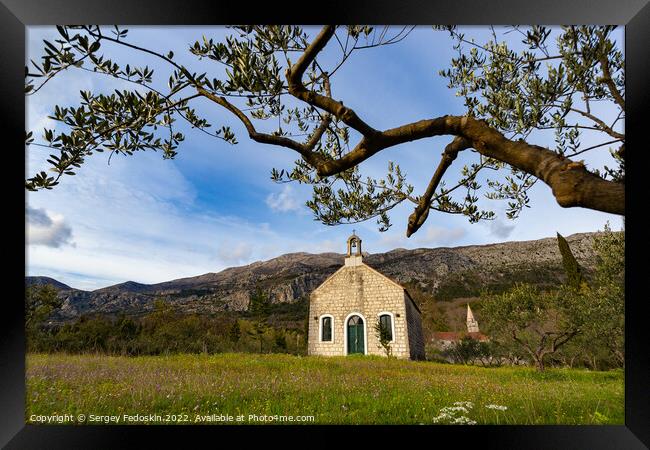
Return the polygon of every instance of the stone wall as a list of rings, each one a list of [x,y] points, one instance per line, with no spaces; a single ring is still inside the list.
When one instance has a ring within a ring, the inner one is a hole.
[[[421,315],[414,305],[409,295],[405,292],[404,297],[406,309],[406,313],[408,328],[408,336],[410,344],[410,358],[413,359],[420,360],[425,358],[424,340],[421,322]]]
[[[380,313],[387,312],[392,313],[394,324],[394,334],[391,346],[393,355],[399,358],[410,358],[412,353],[409,344],[407,325],[408,314],[407,305],[408,299],[403,288],[364,264],[349,264],[341,268],[311,294],[310,299],[308,355],[338,356],[347,354],[346,343],[346,322],[352,313],[358,313],[364,320],[366,353],[373,355],[385,355],[374,330]],[[320,317],[326,314],[333,315],[333,342],[320,342]],[[418,336],[418,329],[421,343],[421,326],[417,316],[410,317],[415,330],[414,336]],[[419,314],[415,309],[415,314]]]

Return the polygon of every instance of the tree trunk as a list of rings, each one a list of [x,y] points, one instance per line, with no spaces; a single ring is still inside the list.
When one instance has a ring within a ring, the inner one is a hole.
[[[625,368],[625,360],[624,353],[618,350],[617,350],[614,352],[617,359],[621,366],[621,367]]]

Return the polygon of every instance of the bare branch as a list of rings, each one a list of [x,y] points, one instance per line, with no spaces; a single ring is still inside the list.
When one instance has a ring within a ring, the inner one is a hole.
[[[603,74],[602,80],[607,86],[610,92],[616,101],[623,110],[625,109],[625,102],[622,96],[616,87],[611,75],[609,68],[609,63],[606,55],[601,55],[599,60]]]
[[[615,140],[609,141],[596,145],[586,148],[571,154],[567,155],[564,156],[568,157],[572,157],[600,147],[618,142],[621,142],[621,139],[617,139]]]
[[[573,108],[569,108],[569,110],[575,112],[584,116],[590,119],[601,127],[599,129],[605,132],[615,138],[620,139],[625,139],[625,135],[617,132],[612,129],[603,121],[589,112],[580,110]]]
[[[418,204],[408,220],[406,236],[409,237],[416,232],[427,219],[431,204],[431,200],[444,174],[453,161],[456,159],[458,152],[471,147],[471,143],[462,137],[457,137],[447,146],[442,154],[442,158],[424,194],[419,200]]]
[[[325,46],[334,34],[335,30],[335,26],[328,25],[324,27],[318,35],[292,67],[287,68],[286,73],[289,93],[295,97],[311,105],[324,110],[335,116],[347,125],[356,130],[365,136],[371,136],[379,133],[375,129],[371,127],[359,118],[353,110],[344,106],[342,102],[338,102],[330,97],[324,96],[316,92],[307,90],[302,81],[302,76],[307,68],[314,60],[317,55]]]
[[[316,153],[310,151],[308,145],[312,142],[311,138],[306,145],[283,136],[267,134],[258,132],[248,117],[240,110],[236,106],[229,102],[223,97],[218,96],[202,88],[197,89],[199,94],[222,106],[239,118],[246,128],[250,138],[257,142],[262,143],[286,147],[294,150],[301,154],[308,163],[316,166],[322,163],[323,157]],[[323,132],[326,127],[320,126],[316,133]]]

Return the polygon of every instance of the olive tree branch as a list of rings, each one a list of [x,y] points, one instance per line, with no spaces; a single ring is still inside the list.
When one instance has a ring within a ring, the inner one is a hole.
[[[607,86],[610,92],[617,103],[624,111],[625,108],[625,103],[624,99],[617,88],[612,78],[609,68],[609,63],[606,55],[600,55],[599,60],[603,75],[601,79]]]
[[[440,162],[430,181],[424,194],[420,197],[417,205],[413,213],[409,216],[406,236],[409,237],[419,229],[426,219],[430,210],[431,202],[433,196],[444,174],[451,164],[456,158],[459,152],[471,147],[471,143],[462,137],[456,137],[451,143],[447,145],[444,151]]]

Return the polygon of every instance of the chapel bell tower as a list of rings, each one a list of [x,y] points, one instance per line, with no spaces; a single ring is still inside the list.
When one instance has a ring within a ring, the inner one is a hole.
[[[353,229],[353,233],[347,240],[347,255],[345,259],[345,266],[354,266],[362,264],[362,251],[361,244],[362,240],[357,236]]]

